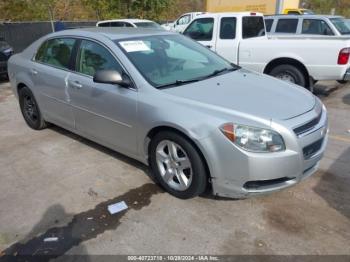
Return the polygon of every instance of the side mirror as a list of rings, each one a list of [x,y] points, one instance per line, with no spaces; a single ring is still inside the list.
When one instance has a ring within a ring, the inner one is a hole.
[[[132,83],[128,76],[124,76],[124,78],[121,73],[115,70],[101,70],[96,72],[93,78],[93,81],[97,83],[111,84],[115,84],[120,86],[123,87],[129,87],[133,84]]]

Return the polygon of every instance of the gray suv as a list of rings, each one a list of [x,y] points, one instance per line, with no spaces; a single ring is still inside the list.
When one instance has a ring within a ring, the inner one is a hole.
[[[265,19],[266,27],[266,31],[270,34],[284,34],[307,35],[315,35],[338,36],[350,36],[350,26],[344,18],[340,16],[313,15],[276,15],[274,16],[266,16]]]

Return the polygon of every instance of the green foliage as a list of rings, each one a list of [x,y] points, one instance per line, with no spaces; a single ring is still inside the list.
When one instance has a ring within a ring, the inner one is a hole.
[[[55,20],[59,19],[66,20],[98,20],[116,18],[144,18],[158,21],[171,20],[186,12],[197,11],[205,11],[205,0],[0,0],[0,20],[26,21],[29,20],[50,20],[52,15]],[[350,18],[350,0],[300,0],[303,6],[321,14],[330,14],[334,7],[336,13]]]
[[[314,11],[318,14],[331,14],[332,9],[334,8],[335,10],[335,14],[340,15],[347,17],[350,17],[350,1],[348,0],[305,0],[300,2],[305,3],[302,5]]]

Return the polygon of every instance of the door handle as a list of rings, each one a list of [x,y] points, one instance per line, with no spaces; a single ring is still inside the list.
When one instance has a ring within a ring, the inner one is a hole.
[[[211,45],[207,45],[205,46],[210,49],[214,46]]]
[[[38,71],[34,69],[32,69],[31,72],[33,75],[37,75],[38,73]]]
[[[78,81],[73,81],[69,83],[71,84],[70,85],[74,88],[80,89],[84,86]]]

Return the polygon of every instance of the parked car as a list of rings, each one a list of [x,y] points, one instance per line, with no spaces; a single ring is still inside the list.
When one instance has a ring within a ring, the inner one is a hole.
[[[190,24],[193,19],[199,15],[205,14],[205,12],[189,12],[191,13],[186,13],[182,15],[172,23],[167,23],[162,25],[163,28],[167,30],[177,32],[182,33],[186,27]]]
[[[344,18],[340,16],[316,15],[302,15],[304,16],[296,15],[275,15],[273,16],[265,16],[266,30],[269,34],[278,34],[303,35],[310,36],[308,35],[342,36],[346,36],[350,38],[350,26],[346,22]]]
[[[180,34],[157,30],[94,28],[53,33],[40,39],[19,54],[12,56],[9,62],[9,76],[14,93],[18,96],[21,110],[26,123],[33,129],[43,129],[50,122],[138,160],[149,166],[159,182],[168,192],[179,198],[190,198],[203,193],[209,182],[215,195],[234,197],[244,197],[271,192],[292,186],[313,174],[317,169],[327,143],[327,111],[319,99],[301,87],[248,71],[230,63],[201,45]]]
[[[213,13],[199,16],[185,29],[184,34],[216,52],[231,62],[260,73],[265,73],[280,79],[294,83],[312,90],[314,81],[321,80],[341,80],[345,81],[350,79],[350,39],[344,38],[337,38],[323,37],[313,38],[295,37],[274,35],[269,37],[265,35],[265,26],[262,14],[254,13]]]
[[[4,39],[0,38],[0,77],[7,77],[7,64],[8,60],[13,53],[13,49]]]
[[[162,29],[162,27],[158,24],[152,21],[143,19],[115,19],[113,20],[109,20],[101,21],[97,22],[96,26],[99,27],[132,27],[158,29]]]
[[[285,9],[283,10],[283,14],[292,15],[313,15],[314,13],[314,12],[308,9],[299,8],[296,8],[292,9]]]

